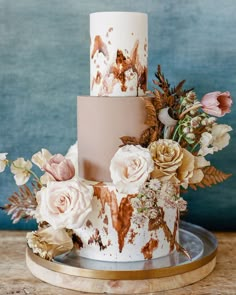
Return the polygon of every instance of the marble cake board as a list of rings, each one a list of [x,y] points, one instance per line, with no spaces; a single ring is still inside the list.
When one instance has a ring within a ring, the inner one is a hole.
[[[194,234],[196,238],[202,241],[203,250],[194,261],[187,261],[177,262],[170,258],[171,264],[160,267],[150,264],[150,267],[133,263],[125,262],[125,269],[123,269],[124,264],[116,264],[115,270],[110,262],[111,268],[109,270],[109,263],[103,266],[102,262],[94,261],[94,268],[91,264],[91,260],[88,261],[88,264],[83,265],[83,260],[81,265],[76,266],[71,264],[72,259],[60,259],[57,261],[50,262],[43,259],[34,254],[28,247],[26,250],[26,262],[27,266],[33,275],[44,282],[63,288],[84,292],[93,293],[126,294],[134,294],[155,292],[179,288],[192,284],[204,278],[212,272],[216,263],[217,241],[213,234],[200,227],[182,221],[182,226],[186,234]]]

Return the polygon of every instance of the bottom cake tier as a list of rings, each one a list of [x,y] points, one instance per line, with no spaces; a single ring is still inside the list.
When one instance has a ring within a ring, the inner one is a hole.
[[[109,183],[97,183],[85,182],[93,186],[94,192],[94,196],[92,202],[92,211],[87,217],[84,226],[75,231],[76,235],[76,242],[78,255],[82,257],[105,261],[137,261],[161,257],[169,254],[175,250],[178,245],[179,233],[179,212],[177,208],[174,208],[163,203],[162,207],[159,203],[158,210],[158,215],[149,217],[146,216],[136,207],[137,195],[129,195],[118,193],[113,185]]]

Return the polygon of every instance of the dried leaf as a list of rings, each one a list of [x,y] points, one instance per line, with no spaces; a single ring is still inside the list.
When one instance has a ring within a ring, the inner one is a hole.
[[[227,174],[217,169],[213,166],[207,166],[202,169],[204,176],[201,182],[200,183],[192,184],[189,185],[192,189],[197,190],[197,187],[205,188],[206,186],[210,187],[215,184],[220,183],[228,179],[232,174]]]
[[[155,75],[158,80],[157,82],[156,80],[154,84],[158,85],[163,91],[166,95],[167,96],[169,96],[171,94],[170,91],[170,85],[168,81],[165,77],[163,73],[161,71],[161,66],[159,65],[158,64],[157,71],[155,74]]]
[[[161,109],[165,106],[163,102],[164,102],[162,95],[160,91],[156,89],[154,89],[153,94],[155,95],[152,100],[152,103],[156,111],[157,111]]]
[[[150,127],[143,131],[143,132],[140,137],[140,138],[139,142],[141,146],[146,147],[151,143],[153,138],[153,134],[155,133],[155,128]]]
[[[128,136],[124,136],[120,138],[123,144],[119,146],[121,147],[121,146],[130,144],[131,145],[137,145],[139,144],[138,140],[134,137]]]
[[[172,88],[171,91],[172,94],[181,95],[182,92],[182,88],[184,84],[186,81],[187,80],[183,80],[179,82],[176,87]]]
[[[146,114],[147,112],[146,117],[145,124],[149,126],[156,126],[157,122],[157,118],[156,111],[154,106],[150,100],[145,100],[145,104]]]
[[[4,210],[9,214],[7,215],[12,215],[11,219],[13,223],[17,223],[22,218],[27,220],[32,218],[31,214],[30,216],[31,211],[36,209],[37,204],[35,196],[35,191],[31,191],[27,185],[24,185],[19,188],[19,192],[16,192],[8,199],[10,203],[11,204],[7,204],[4,206],[0,208]]]

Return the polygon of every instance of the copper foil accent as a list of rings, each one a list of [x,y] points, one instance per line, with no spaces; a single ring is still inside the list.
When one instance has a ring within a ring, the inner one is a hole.
[[[108,218],[107,214],[104,218],[103,223],[107,225],[108,225]]]
[[[138,81],[137,82],[137,87],[136,91],[138,97],[138,88],[141,88],[145,93],[147,89],[147,69],[144,65],[143,67],[140,62],[138,53],[139,41],[137,40],[134,45],[133,49],[131,50],[130,57],[125,55],[122,50],[118,49],[117,51],[116,60],[115,64],[112,65],[109,72],[114,75],[114,79],[120,82],[121,86],[121,90],[122,92],[126,92],[127,88],[126,83],[127,79],[126,72],[131,69],[132,69],[133,73],[136,73]],[[104,87],[105,89],[105,85],[104,83]],[[130,75],[133,76],[133,74]]]
[[[117,50],[116,61],[115,65],[112,66],[109,72],[113,74],[115,79],[119,81],[121,84],[121,89],[124,93],[127,89],[127,88],[125,84],[126,82],[126,71],[128,71],[132,66],[132,65],[129,59],[127,59],[121,50]]]
[[[132,205],[130,201],[130,196],[128,195],[127,197],[122,199],[121,202],[119,209],[118,219],[117,228],[119,244],[119,250],[121,253],[124,245],[124,240],[129,230],[131,223],[131,219],[133,211],[133,209]]]
[[[80,237],[75,234],[72,235],[72,240],[75,248],[78,249],[84,248],[83,247],[83,243]]]
[[[93,226],[91,221],[89,220],[87,220],[86,223],[86,225],[88,228]]]
[[[107,227],[103,227],[103,229],[106,234],[107,236],[108,234],[108,228]]]
[[[120,206],[118,206],[116,195],[113,191],[110,192],[108,188],[103,186],[102,183],[100,183],[94,186],[94,195],[100,200],[102,207],[101,211],[104,215],[105,211],[105,204],[107,204],[110,208],[111,212],[112,224],[113,228],[117,231],[118,237],[119,250],[121,253],[124,246],[124,240],[129,230],[131,223],[131,219],[133,211],[133,208],[130,199],[134,197],[136,195],[128,195],[121,200]]]
[[[190,259],[192,259],[191,258],[189,254],[186,249],[185,249],[177,242],[176,238],[177,232],[179,225],[179,211],[177,210],[176,218],[174,226],[173,233],[171,231],[165,221],[164,218],[165,213],[162,207],[158,207],[159,211],[159,216],[155,219],[150,219],[149,224],[149,230],[156,230],[159,228],[161,228],[163,230],[167,240],[169,242],[170,248],[169,252],[171,253],[176,247],[176,249],[179,253],[180,252],[186,256]]]
[[[135,230],[131,229],[130,232],[130,236],[128,242],[128,243],[133,244],[133,242],[137,234],[138,233],[133,231]]]
[[[170,243],[170,252],[172,252],[174,250],[176,242],[176,236],[179,225],[179,210],[177,210],[176,218],[175,221],[173,233]]]
[[[100,251],[105,249],[108,247],[102,243],[102,241],[99,230],[97,229],[96,229],[94,234],[89,238],[88,243],[89,244],[90,244],[94,243],[99,245],[99,247]]]
[[[91,58],[93,59],[96,52],[98,51],[98,52],[103,54],[107,59],[107,60],[109,59],[109,55],[106,44],[103,41],[101,37],[102,36],[97,35],[96,37],[95,35],[94,42],[94,46],[91,54]]]
[[[142,247],[141,251],[143,254],[145,259],[152,259],[153,252],[158,246],[158,240],[154,240],[152,237],[147,244],[143,247]]]

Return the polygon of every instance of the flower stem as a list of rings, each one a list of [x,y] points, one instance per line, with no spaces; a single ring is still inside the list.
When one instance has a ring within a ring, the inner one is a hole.
[[[178,124],[175,130],[172,138],[173,140],[174,141],[178,131],[181,126],[181,124]]]

